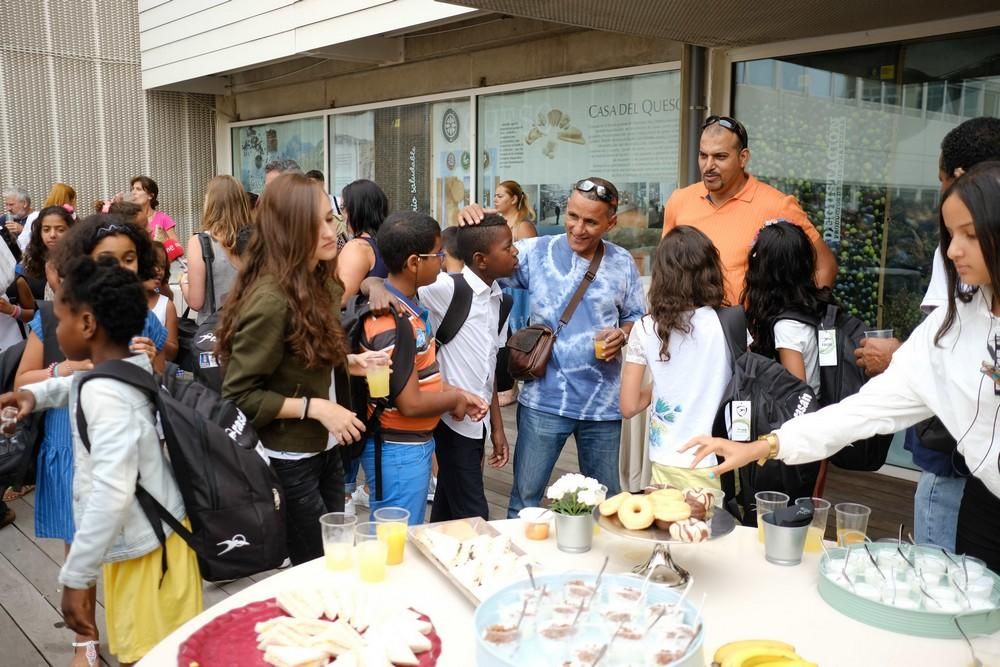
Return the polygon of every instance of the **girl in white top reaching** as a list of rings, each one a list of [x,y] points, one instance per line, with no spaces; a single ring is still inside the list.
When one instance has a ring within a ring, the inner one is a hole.
[[[751,246],[745,285],[741,298],[747,317],[748,328],[754,340],[753,351],[779,361],[789,372],[805,382],[819,395],[820,378],[816,327],[783,315],[790,312],[799,313],[806,319],[821,319],[832,298],[828,289],[820,289],[815,282],[816,251],[802,229],[789,222],[778,220],[766,223]]]
[[[776,458],[792,465],[826,458],[851,442],[879,433],[892,433],[936,414],[957,442],[957,447],[971,470],[959,515],[956,551],[983,558],[992,570],[1000,570],[1000,478],[998,420],[1000,413],[1000,264],[1000,162],[982,162],[956,181],[943,195],[940,224],[941,246],[947,258],[948,290],[950,298],[945,308],[936,308],[895,353],[887,370],[864,385],[858,393],[819,411],[789,420],[777,431],[749,444],[702,436],[691,439],[681,450],[695,453],[694,466],[707,456],[722,455],[726,461],[710,471],[716,475],[757,460]],[[969,292],[957,290],[959,281],[974,288]]]
[[[710,432],[724,391],[732,376],[732,359],[716,310],[724,299],[724,279],[718,251],[707,235],[692,227],[678,226],[665,236],[655,252],[649,296],[650,310],[632,329],[627,344],[620,393],[620,405],[624,417],[629,418],[653,405],[649,415],[649,452],[653,482],[681,488],[698,487],[720,488],[718,477],[708,477],[708,469],[716,463],[714,455],[707,457],[692,471],[693,454],[676,451],[682,444],[698,433]],[[648,368],[653,384],[644,384],[644,373]]]

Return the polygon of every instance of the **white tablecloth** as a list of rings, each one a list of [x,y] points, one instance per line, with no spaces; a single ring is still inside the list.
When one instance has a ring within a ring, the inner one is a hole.
[[[916,666],[963,667],[971,662],[967,648],[961,640],[924,639],[885,631],[854,621],[829,606],[816,591],[819,555],[806,555],[800,566],[784,567],[766,563],[754,529],[738,527],[734,533],[715,541],[693,545],[675,545],[672,550],[675,561],[693,574],[695,582],[688,598],[696,603],[707,593],[704,611],[706,661],[718,646],[732,640],[758,638],[779,639],[794,645],[801,656],[826,667],[911,665]],[[438,664],[444,667],[470,667],[476,650],[472,621],[473,605],[410,544],[403,565],[387,568],[385,587],[431,617],[442,640],[443,651]],[[491,522],[500,531],[510,536],[549,572],[577,569],[598,571],[606,553],[611,556],[608,572],[626,572],[649,557],[652,545],[622,538],[603,531],[595,537],[593,549],[584,555],[558,552],[554,536],[541,542],[524,539],[519,520]],[[235,607],[274,596],[276,592],[288,587],[305,586],[327,575],[321,558],[275,575],[232,596],[200,614],[168,637],[139,663],[141,667],[176,665],[178,647],[183,640],[209,620]]]

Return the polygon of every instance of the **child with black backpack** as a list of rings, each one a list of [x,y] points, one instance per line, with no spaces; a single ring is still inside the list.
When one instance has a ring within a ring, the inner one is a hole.
[[[446,263],[450,254],[463,265],[455,274],[441,273],[433,284],[418,289],[419,300],[429,311],[437,342],[442,373],[446,381],[469,391],[490,404],[490,437],[493,449],[488,461],[490,467],[504,467],[509,457],[496,388],[495,372],[498,351],[506,342],[507,321],[511,305],[510,297],[504,295],[497,281],[511,276],[517,268],[517,253],[509,226],[500,214],[487,214],[479,225],[446,228],[441,237],[454,236],[450,249],[444,245]],[[486,431],[482,422],[469,418],[457,419],[445,413],[434,432],[436,455],[439,467],[430,520],[434,522],[478,516],[488,521],[489,509],[485,495],[482,466],[485,456]]]
[[[431,472],[431,458],[435,447],[434,432],[443,413],[449,413],[458,421],[471,417],[473,421],[483,419],[489,406],[480,396],[446,385],[439,370],[429,311],[415,299],[419,288],[431,285],[440,275],[444,257],[439,224],[430,216],[413,212],[400,212],[389,215],[378,231],[377,242],[390,274],[383,285],[397,301],[394,312],[379,315],[369,314],[362,318],[359,352],[380,351],[393,354],[393,375],[398,378],[393,385],[405,383],[398,393],[390,391],[390,405],[381,414],[374,437],[369,436],[361,457],[366,479],[374,490],[369,503],[373,512],[383,506],[401,507],[410,511],[410,524],[424,523],[427,491]],[[403,344],[413,350],[408,372],[396,363],[395,349]],[[398,337],[412,333],[412,340],[400,341]]]
[[[716,310],[724,300],[724,277],[718,251],[707,235],[693,227],[679,225],[661,240],[653,260],[649,313],[641,318],[631,330],[626,348],[620,395],[620,404],[623,416],[629,418],[653,406],[649,415],[648,442],[653,482],[681,488],[698,487],[721,489],[718,478],[708,476],[702,469],[716,464],[714,459],[705,459],[698,469],[689,469],[694,455],[677,453],[677,449],[694,435],[711,431],[725,390],[732,376],[731,353]],[[647,369],[652,377],[652,384],[642,384]]]
[[[155,410],[146,394],[113,379],[96,378],[81,387],[83,375],[75,374],[28,385],[0,397],[0,406],[18,406],[20,419],[37,410],[68,406],[73,414],[79,405],[86,420],[89,449],[83,444],[82,433],[74,432],[74,513],[77,531],[58,579],[63,587],[62,609],[66,625],[84,637],[97,637],[93,591],[98,575],[103,573],[105,606],[110,650],[123,664],[137,661],[173,630],[202,611],[201,579],[195,554],[176,533],[171,533],[162,547],[136,498],[137,480],[141,477],[143,487],[188,528],[184,504],[170,466],[160,446]],[[120,266],[117,259],[80,257],[67,264],[55,304],[58,343],[70,361],[91,360],[96,363],[122,358],[150,373],[153,369],[148,355],[129,351],[134,335],[142,330],[148,314],[143,286],[136,273]],[[97,663],[97,639],[83,643],[89,666]]]

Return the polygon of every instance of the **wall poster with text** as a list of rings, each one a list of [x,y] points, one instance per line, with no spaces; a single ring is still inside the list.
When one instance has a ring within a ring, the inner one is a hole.
[[[535,211],[539,233],[561,233],[566,205],[573,183],[588,176],[600,176],[613,182],[620,191],[617,228],[610,233],[610,240],[631,250],[643,275],[649,273],[649,256],[659,240],[664,202],[677,186],[680,133],[680,73],[672,71],[491,95],[479,98],[478,121],[480,171],[479,202],[492,202],[495,185],[506,179],[515,180],[524,188]]]

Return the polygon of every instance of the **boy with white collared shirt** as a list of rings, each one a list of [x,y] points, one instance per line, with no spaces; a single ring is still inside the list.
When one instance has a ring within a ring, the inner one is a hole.
[[[438,348],[441,370],[447,383],[470,391],[491,404],[490,428],[493,451],[488,463],[493,467],[502,467],[508,461],[508,448],[496,395],[494,374],[498,349],[504,344],[504,323],[500,321],[503,294],[496,280],[511,276],[517,267],[517,253],[510,230],[503,217],[495,214],[487,216],[479,226],[458,228],[458,257],[465,262],[465,268],[456,277],[443,272],[434,284],[418,289],[420,303],[429,310],[433,330],[438,330],[455,295],[457,280],[464,280],[472,291],[472,299],[468,315],[452,339]],[[488,508],[483,484],[482,467],[487,429],[483,423],[469,419],[457,420],[446,413],[435,431],[436,452],[439,468],[437,487],[430,518],[432,522],[478,516],[488,520]]]

